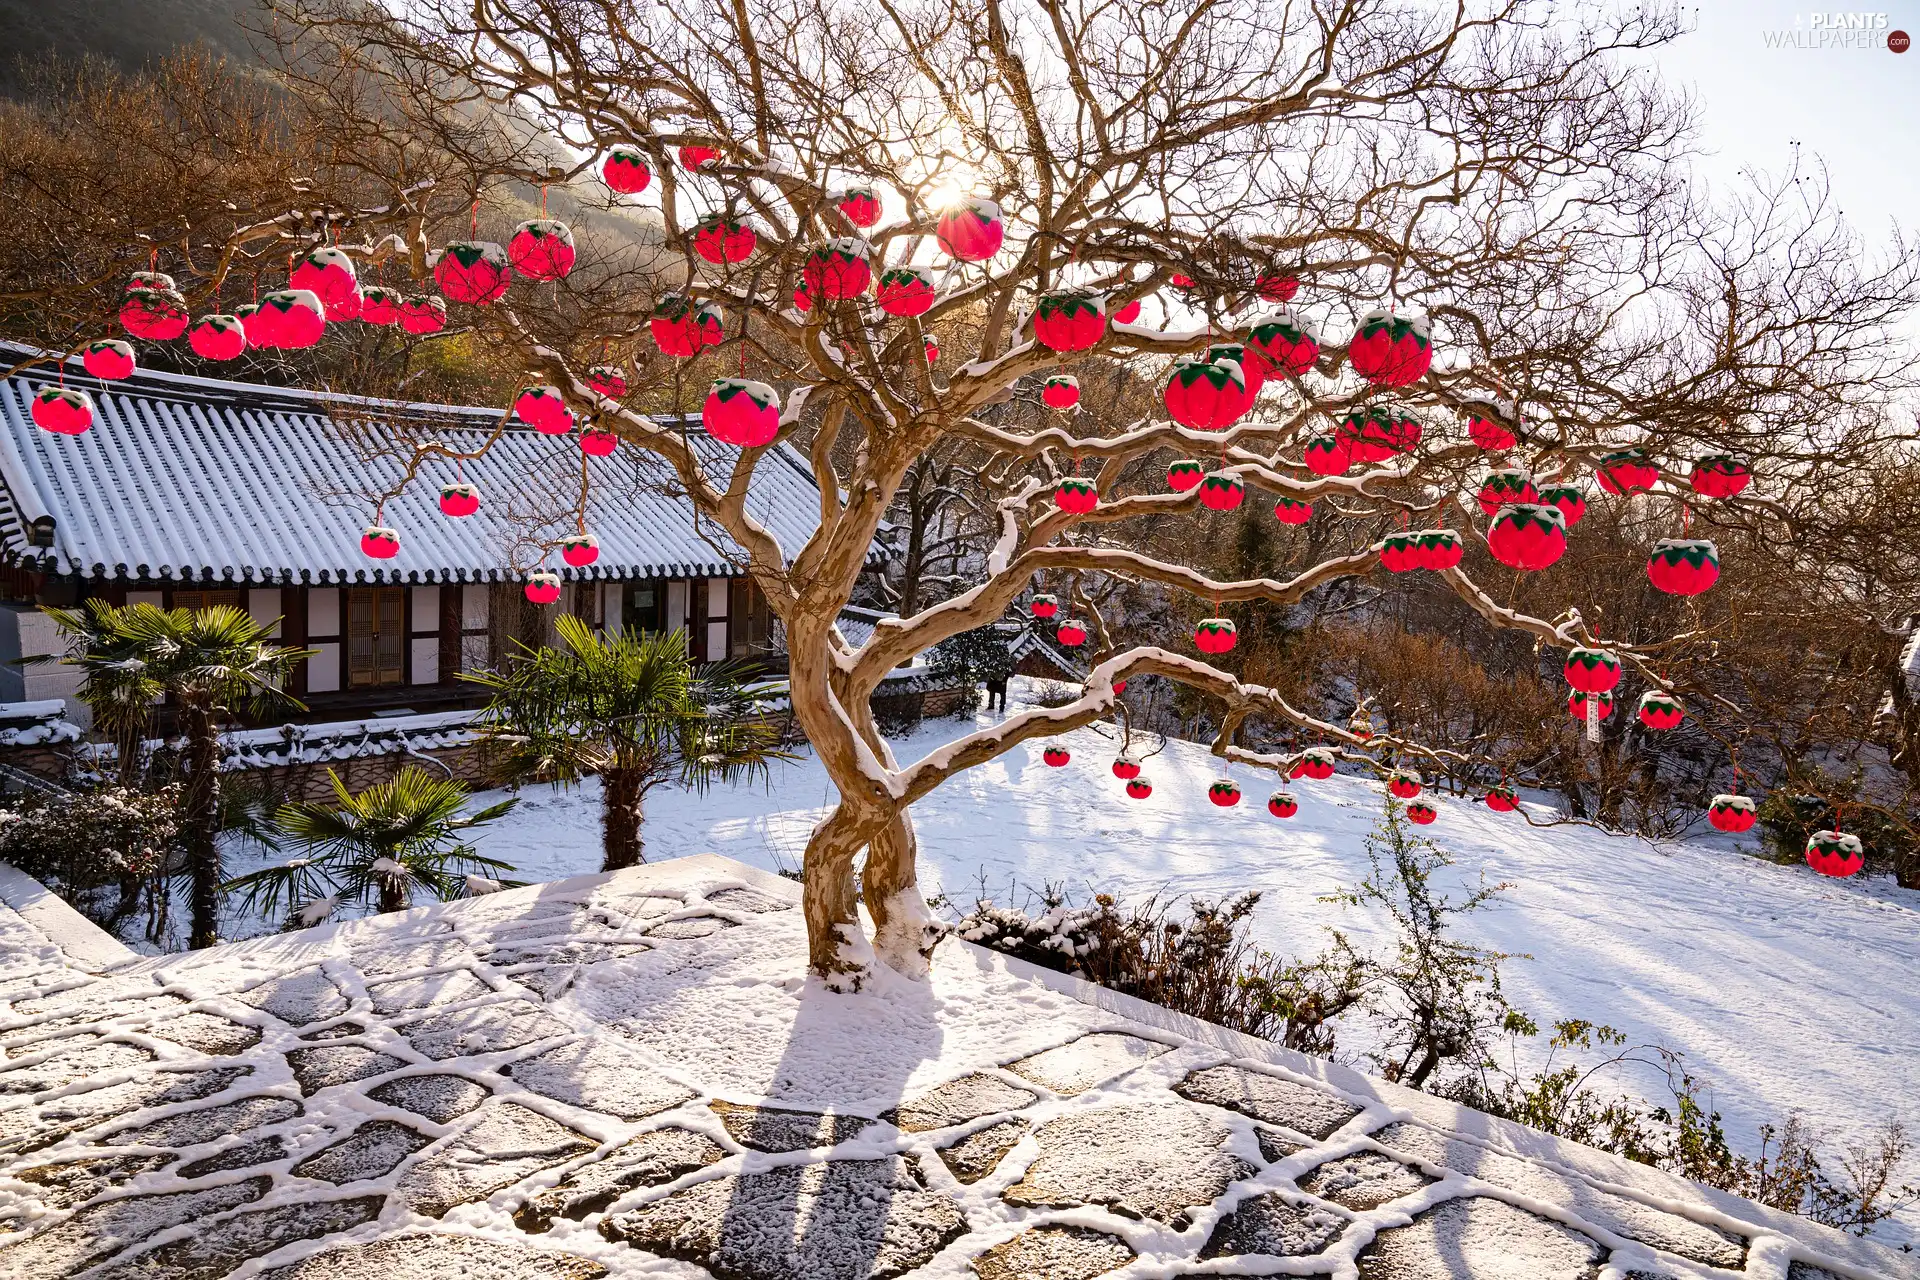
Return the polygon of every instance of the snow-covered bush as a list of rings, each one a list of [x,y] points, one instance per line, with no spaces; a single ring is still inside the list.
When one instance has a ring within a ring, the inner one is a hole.
[[[137,909],[143,891],[160,889],[181,836],[180,788],[173,785],[151,793],[107,785],[92,791],[53,795],[33,794],[9,801],[0,811],[0,858],[43,882],[98,922],[112,924]],[[164,905],[165,893],[147,892],[148,901]]]

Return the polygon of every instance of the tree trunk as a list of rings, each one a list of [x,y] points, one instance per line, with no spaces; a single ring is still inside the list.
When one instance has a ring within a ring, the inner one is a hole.
[[[880,961],[908,977],[925,978],[932,952],[946,931],[931,915],[917,886],[917,842],[907,811],[901,810],[871,839],[861,881],[862,896],[875,925],[874,950]]]
[[[402,911],[409,907],[409,896],[404,879],[397,874],[385,874],[380,877],[379,900],[379,910],[383,913]]]
[[[644,860],[640,830],[643,814],[644,793],[639,771],[622,768],[608,768],[601,773],[603,846],[603,871],[613,871],[640,865]]]
[[[810,968],[835,990],[859,991],[870,974],[872,953],[858,921],[853,862],[862,843],[850,809],[844,800],[813,830],[804,855],[803,907],[808,930]]]
[[[197,949],[216,944],[222,879],[218,842],[219,783],[217,770],[219,747],[212,705],[201,694],[182,699],[181,717],[187,740],[187,784],[183,800],[186,858],[190,884],[190,947]]]

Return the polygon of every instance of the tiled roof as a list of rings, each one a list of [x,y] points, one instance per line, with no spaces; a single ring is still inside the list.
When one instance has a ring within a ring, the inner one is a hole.
[[[378,493],[400,476],[401,460],[358,447],[336,424],[344,416],[426,425],[437,439],[463,451],[475,447],[498,424],[499,409],[402,405],[151,372],[112,385],[69,372],[68,383],[91,391],[98,409],[95,428],[76,438],[39,431],[28,416],[31,396],[53,371],[36,368],[0,383],[0,556],[24,567],[91,578],[276,583],[473,581],[518,578],[540,557],[535,545],[570,532],[581,456],[575,440],[511,428],[486,457],[466,463],[464,476],[482,492],[482,510],[459,520],[437,511],[438,487],[455,476],[452,462],[433,458],[383,517],[401,536],[401,552],[385,562],[363,556],[358,540],[375,513],[362,494]],[[624,446],[612,457],[590,459],[594,481],[585,524],[600,542],[600,560],[588,569],[567,569],[552,555],[547,566],[573,578],[728,575],[745,558],[714,522],[697,516],[664,462]],[[761,461],[747,509],[794,555],[818,525],[818,494],[800,455],[783,445]],[[715,473],[723,474],[736,452],[689,425],[688,440]],[[52,547],[30,546],[31,524],[49,514],[56,521]]]

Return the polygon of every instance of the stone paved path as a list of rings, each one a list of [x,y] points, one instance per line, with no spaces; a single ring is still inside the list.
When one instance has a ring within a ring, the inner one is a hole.
[[[1920,1267],[1867,1244],[1310,1060],[946,943],[927,985],[884,976],[859,997],[832,996],[799,980],[804,944],[790,886],[713,858],[696,858],[94,972],[0,905],[0,1277],[122,1280],[581,1280],[633,1276],[731,1280],[855,1280],[900,1276],[1032,1280],[1302,1274],[1369,1280],[1897,1280]]]

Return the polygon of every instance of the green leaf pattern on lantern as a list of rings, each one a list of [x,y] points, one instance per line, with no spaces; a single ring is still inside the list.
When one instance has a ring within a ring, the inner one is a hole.
[[[1366,318],[1359,331],[1361,337],[1372,338],[1383,332],[1387,333],[1390,341],[1396,343],[1405,338],[1412,337],[1420,348],[1427,348],[1430,344],[1430,337],[1425,325],[1416,319],[1373,313]]]
[[[774,391],[768,385],[754,380],[734,378],[715,379],[711,392],[723,405],[738,396],[746,396],[756,407],[765,408],[774,404],[776,399]]]
[[[1057,316],[1076,317],[1084,313],[1099,316],[1105,315],[1103,298],[1099,295],[1084,291],[1074,290],[1046,294],[1041,296],[1037,305],[1037,313],[1041,316],[1050,319]]]
[[[1697,570],[1709,564],[1717,568],[1719,564],[1717,548],[1712,541],[1703,539],[1665,539],[1657,543],[1650,558],[1671,566],[1685,563]]]

